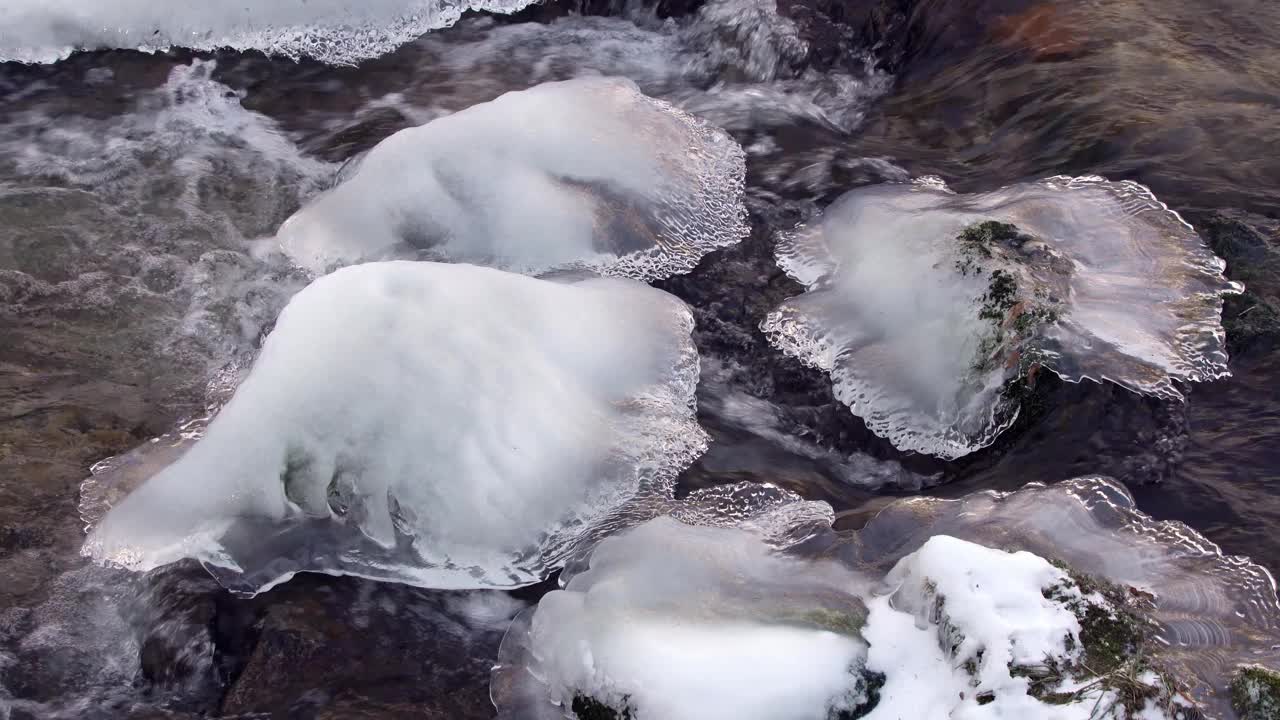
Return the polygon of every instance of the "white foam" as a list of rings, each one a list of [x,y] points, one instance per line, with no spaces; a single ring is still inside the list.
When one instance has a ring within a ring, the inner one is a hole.
[[[9,0],[0,7],[0,61],[40,63],[56,61],[78,50],[121,48],[155,52],[174,46],[208,50],[224,47],[264,52],[294,58],[306,56],[327,63],[350,63],[384,54],[430,30],[450,26],[467,11],[514,12],[530,3],[517,0],[280,0],[247,3],[234,0],[116,0],[112,2],[83,2],[79,0]]]
[[[306,277],[279,254],[254,256],[254,237],[272,233],[303,198],[325,186],[336,167],[302,155],[273,120],[243,107],[239,95],[211,78],[214,63],[198,61],[173,68],[165,83],[88,113],[20,103],[9,111],[0,127],[0,163],[8,177],[0,191],[0,310],[14,348],[61,347],[66,361],[77,363],[85,382],[134,388],[125,393],[161,413],[187,413],[199,408],[211,375],[249,356],[288,298],[306,284]],[[86,511],[94,515],[97,498],[88,498]]]
[[[746,232],[743,192],[745,166],[742,150],[726,133],[643,93],[625,79],[582,78],[511,93],[417,127],[398,132],[369,151],[344,181],[290,218],[279,230],[280,245],[298,264],[314,272],[369,259],[405,257],[476,263],[531,274],[569,267],[590,268],[610,274],[648,280],[690,270],[706,252],[737,242]]]
[[[901,448],[954,458],[990,444],[1017,416],[1019,404],[1006,390],[1008,382],[1044,366],[1067,380],[1109,380],[1135,392],[1180,399],[1174,381],[1207,381],[1227,374],[1220,315],[1223,295],[1240,289],[1222,277],[1223,264],[1187,225],[1139,184],[1088,178],[1052,178],[975,195],[956,195],[937,180],[860,188],[840,198],[819,218],[779,238],[778,263],[809,291],[782,304],[762,325],[777,347],[831,374],[837,396],[875,432]],[[1012,223],[1035,240],[1022,245],[992,246],[989,255],[976,255],[956,238],[968,227],[985,220]],[[980,314],[998,272],[1016,279],[1015,305],[986,320]],[[1053,312],[1054,319],[1019,329],[1034,308]]]
[[[663,292],[630,281],[609,279],[551,282],[474,266],[394,262],[351,267],[316,280],[287,305],[247,378],[194,446],[110,511],[90,535],[84,551],[98,560],[141,571],[191,556],[221,569],[220,579],[239,590],[255,591],[302,571],[355,574],[435,587],[514,586],[538,581],[567,554],[593,522],[639,492],[668,493],[675,474],[705,449],[706,438],[692,417],[698,361],[690,339],[692,319],[685,305]]]

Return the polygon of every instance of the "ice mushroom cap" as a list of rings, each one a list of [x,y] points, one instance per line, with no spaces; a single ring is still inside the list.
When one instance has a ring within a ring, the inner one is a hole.
[[[280,227],[280,246],[297,264],[314,272],[366,260],[396,257],[475,263],[532,275],[571,267],[646,280],[689,271],[705,253],[735,243],[745,235],[744,154],[725,132],[664,102],[644,96],[632,81],[619,78],[586,77],[537,85],[394,134],[370,150],[337,186],[309,203]]]
[[[673,296],[630,280],[590,278],[549,281],[468,265],[392,262],[359,265],[324,276],[299,293],[285,309],[248,375],[195,444],[110,510],[93,529],[84,550],[95,559],[142,571],[191,556],[213,566],[223,583],[241,591],[259,591],[300,571],[359,575],[431,587],[464,588],[523,585],[541,580],[594,524],[639,494],[669,496],[675,474],[705,449],[706,436],[694,421],[693,394],[698,372],[689,310]],[[100,491],[153,465],[136,457],[95,478]],[[143,448],[171,456],[172,444],[155,443]]]
[[[1241,290],[1222,276],[1223,264],[1184,221],[1139,184],[1092,177],[1056,177],[979,194],[955,194],[937,179],[860,188],[841,197],[818,218],[780,236],[776,251],[779,265],[808,289],[772,312],[761,325],[777,348],[831,374],[836,395],[875,432],[901,449],[955,459],[989,444],[1018,417],[1019,405],[1014,384],[1043,367],[1070,382],[1107,380],[1138,393],[1179,400],[1176,383],[1211,380],[1227,374],[1221,314],[1223,295]]]

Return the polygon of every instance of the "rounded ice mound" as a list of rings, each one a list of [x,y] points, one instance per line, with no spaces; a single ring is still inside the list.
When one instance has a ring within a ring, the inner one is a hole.
[[[1267,570],[1244,557],[1224,555],[1218,547],[1182,523],[1155,520],[1137,510],[1133,498],[1118,482],[1102,477],[1084,477],[1049,486],[1033,483],[1014,493],[978,492],[960,499],[914,498],[899,500],[886,507],[837,553],[846,564],[881,573],[945,535],[974,543],[1028,552],[1060,563],[1074,574],[1115,584],[1156,626],[1149,659],[1188,688],[1188,693],[1210,717],[1232,717],[1229,687],[1238,665],[1254,663],[1280,669],[1280,605],[1274,580]],[[877,638],[867,632],[874,660]],[[959,568],[961,563],[948,561],[934,566]],[[871,626],[876,627],[877,607],[872,603]],[[979,577],[974,585],[992,587]],[[899,580],[911,573],[898,569]],[[992,567],[985,559],[977,567]]]
[[[746,233],[744,195],[745,160],[742,150],[728,134],[666,103],[644,96],[632,81],[615,78],[590,77],[535,86],[395,134],[378,144],[343,174],[340,183],[289,218],[277,233],[283,250],[298,264],[316,273],[365,260],[395,258],[466,262],[530,274],[568,268],[588,268],[604,274],[646,280],[689,271],[705,253],[738,242]]]
[[[1241,290],[1222,276],[1223,264],[1186,223],[1141,185],[1092,177],[1056,177],[981,194],[957,195],[936,179],[861,188],[842,196],[819,218],[779,238],[776,253],[779,265],[808,291],[785,302],[761,324],[776,347],[831,374],[837,396],[876,433],[900,448],[952,459],[988,445],[1018,416],[1017,381],[1032,381],[1039,368],[1048,369],[1068,381],[1108,380],[1137,393],[1181,399],[1174,381],[1205,381],[1228,375],[1221,318],[1222,296]]]
[[[230,0],[119,0],[112,2],[83,2],[79,0],[7,0],[0,8],[0,60],[33,63],[54,62],[78,50],[123,48],[154,52],[175,46],[206,50],[228,47],[240,50],[259,50],[296,59],[305,56],[327,63],[347,64],[382,55],[428,31],[452,25],[467,11],[516,12],[530,3],[517,0],[276,0],[248,3]]]
[[[601,278],[546,280],[466,265],[388,261],[344,269],[314,281],[287,305],[246,379],[193,445],[108,512],[91,532],[83,552],[100,561],[142,571],[186,557],[199,559],[233,591],[259,592],[302,571],[347,574],[441,588],[511,587],[536,582],[565,559],[594,524],[638,494],[669,492],[676,474],[706,449],[706,437],[694,419],[693,395],[699,371],[689,310],[671,295],[630,280]],[[119,464],[123,482],[148,466],[143,457]],[[174,453],[170,443],[156,443],[157,452]]]
[[[779,555],[755,532],[727,527],[694,527],[664,516],[605,540],[592,553],[589,567],[562,580],[565,589],[546,594],[538,606],[518,618],[503,641],[491,689],[500,719],[555,720],[577,717],[627,717],[636,720],[823,720],[867,704],[869,691],[862,669],[867,649],[858,632],[867,614],[861,600],[850,592],[858,580],[840,566]]]

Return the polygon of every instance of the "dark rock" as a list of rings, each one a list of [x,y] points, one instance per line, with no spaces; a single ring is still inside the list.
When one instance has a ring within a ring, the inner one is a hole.
[[[458,609],[464,595],[344,578],[301,575],[267,594],[234,604],[254,609],[257,616],[256,641],[222,703],[223,714],[260,713],[272,718],[487,718],[493,715],[488,698],[488,679],[507,618],[479,620]]]
[[[1227,261],[1226,276],[1245,284],[1245,291],[1241,294],[1227,297],[1223,313],[1223,323],[1227,332],[1228,348],[1232,355],[1264,353],[1280,346],[1280,222],[1238,211],[1218,211],[1211,213],[1193,213],[1189,218],[1215,253]]]

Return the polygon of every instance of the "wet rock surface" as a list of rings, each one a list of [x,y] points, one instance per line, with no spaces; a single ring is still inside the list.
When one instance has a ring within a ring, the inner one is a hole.
[[[277,590],[245,603],[255,617],[251,628],[257,639],[244,649],[243,668],[228,687],[220,709],[224,715],[264,713],[272,717],[374,717],[483,718],[491,715],[487,694],[488,674],[510,615],[524,605],[503,593],[492,593],[493,598],[434,592],[361,580],[300,576]],[[493,603],[490,614],[468,615],[468,602]]]

